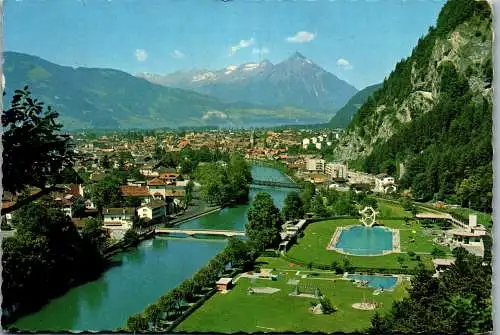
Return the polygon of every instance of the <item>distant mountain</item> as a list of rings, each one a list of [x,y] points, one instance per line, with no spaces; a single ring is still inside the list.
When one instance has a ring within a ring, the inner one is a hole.
[[[244,101],[263,106],[280,107],[293,107],[317,111],[330,114],[343,106],[358,90],[354,87],[317,65],[301,54],[296,52],[283,62],[274,65],[267,60],[257,63],[248,63],[237,66],[229,66],[223,69],[215,71],[205,70],[195,70],[181,71],[162,76],[142,73],[136,75],[161,85],[194,90],[199,93],[210,95],[227,102]]]
[[[14,52],[4,52],[5,63],[3,68],[6,79],[6,93],[3,104],[8,108],[14,90],[22,88],[27,85],[34,96],[60,113],[60,118],[66,129],[85,128],[146,128],[213,125],[230,126],[276,125],[295,123],[313,123],[326,121],[324,115],[294,108],[266,109],[247,103],[223,103],[219,99],[187,90],[156,85],[148,81],[118,70],[79,67],[75,68],[57,65],[35,56]]]
[[[378,89],[382,87],[381,83],[366,87],[357,93],[339,110],[335,114],[329,122],[329,126],[336,128],[345,128],[350,122],[356,114],[361,106],[365,103],[369,96],[370,96]]]

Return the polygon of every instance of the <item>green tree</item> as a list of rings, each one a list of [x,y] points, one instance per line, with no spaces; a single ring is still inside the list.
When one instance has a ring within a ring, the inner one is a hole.
[[[304,205],[300,196],[297,192],[294,191],[287,194],[282,212],[285,219],[286,220],[302,219],[305,214],[304,209]]]
[[[157,328],[161,319],[161,309],[159,305],[157,304],[151,304],[146,307],[146,308],[144,312],[144,316],[151,326],[153,330]]]
[[[318,217],[324,217],[328,216],[328,212],[326,206],[325,208],[323,197],[318,195],[318,196],[315,197],[312,203],[312,208],[311,208],[314,214]]]
[[[227,172],[228,180],[231,186],[231,199],[238,203],[244,203],[248,202],[249,186],[252,179],[250,168],[244,158],[239,154],[230,154],[230,159],[227,168]]]
[[[72,208],[73,217],[76,217],[81,218],[85,213],[85,201],[83,198],[79,198],[73,203]]]
[[[190,179],[186,186],[185,191],[185,202],[187,206],[190,204],[193,198],[194,182],[191,180]]]
[[[103,224],[102,221],[96,218],[85,218],[85,225],[82,231],[82,237],[86,239],[98,250],[103,250],[105,245],[106,239],[107,239],[103,228],[102,229]]]
[[[248,212],[248,223],[246,226],[247,235],[251,241],[255,243],[256,247],[260,250],[270,247],[276,247],[280,241],[280,233],[283,222],[278,208],[275,206],[271,197],[268,193],[259,192],[255,197],[251,207]]]
[[[101,167],[106,170],[110,169],[112,165],[111,161],[110,160],[108,155],[106,153],[102,158],[100,162]]]
[[[12,99],[10,107],[2,113],[2,142],[3,146],[2,155],[3,161],[2,169],[3,173],[2,184],[4,191],[9,191],[14,193],[22,191],[27,186],[38,186],[42,191],[11,208],[3,209],[1,214],[6,214],[16,209],[38,197],[55,189],[55,185],[61,182],[62,177],[60,172],[66,168],[72,169],[75,156],[73,144],[70,136],[61,132],[62,125],[57,123],[58,113],[52,110],[50,106],[44,109],[44,104],[33,98],[27,87],[22,90],[16,90]]]
[[[123,242],[128,245],[128,244],[135,245],[137,242],[139,238],[138,234],[132,229],[128,229],[125,233],[122,239]]]
[[[148,330],[149,328],[148,321],[146,317],[142,314],[135,314],[137,315],[130,316],[127,321],[126,327],[128,331],[135,332],[143,332]]]
[[[321,303],[322,310],[324,314],[332,314],[330,313],[337,311],[331,302],[331,301],[328,297],[324,296],[323,296],[319,299],[320,305]]]

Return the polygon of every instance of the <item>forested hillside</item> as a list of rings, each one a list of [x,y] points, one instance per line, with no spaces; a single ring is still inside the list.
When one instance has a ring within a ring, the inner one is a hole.
[[[334,153],[338,159],[351,161],[352,165],[371,173],[387,172],[400,178],[399,183],[402,188],[410,189],[414,199],[423,201],[432,200],[446,200],[484,211],[491,211],[492,187],[492,33],[491,28],[492,16],[490,7],[486,1],[450,0],[445,4],[438,17],[436,27],[430,27],[427,35],[419,40],[410,57],[399,62],[392,73],[384,81],[382,88],[374,93],[361,108],[347,129],[346,135],[342,138]]]
[[[357,93],[339,110],[335,114],[329,122],[329,126],[336,128],[343,128],[347,126],[356,114],[359,109],[374,92],[382,86],[382,84],[376,84],[367,87],[363,89]]]

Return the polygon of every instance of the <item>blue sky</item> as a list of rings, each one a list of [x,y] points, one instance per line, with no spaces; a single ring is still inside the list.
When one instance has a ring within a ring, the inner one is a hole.
[[[419,38],[427,32],[429,26],[434,25],[444,0],[333,0],[287,0],[235,0],[228,2],[217,0],[6,0],[4,6],[4,50],[23,52],[38,56],[61,65],[116,68],[130,73],[147,72],[163,74],[182,69],[199,68],[217,69],[266,58],[275,63],[282,61],[295,51],[299,51],[314,62],[360,89],[382,81],[400,59],[408,56]]]

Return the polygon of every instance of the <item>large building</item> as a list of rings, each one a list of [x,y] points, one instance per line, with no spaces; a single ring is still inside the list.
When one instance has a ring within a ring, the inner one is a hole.
[[[325,160],[323,159],[307,159],[306,162],[306,170],[309,172],[319,172],[323,173],[325,170]]]
[[[347,166],[343,164],[335,163],[327,163],[325,166],[325,174],[332,179],[346,179],[347,177]]]

